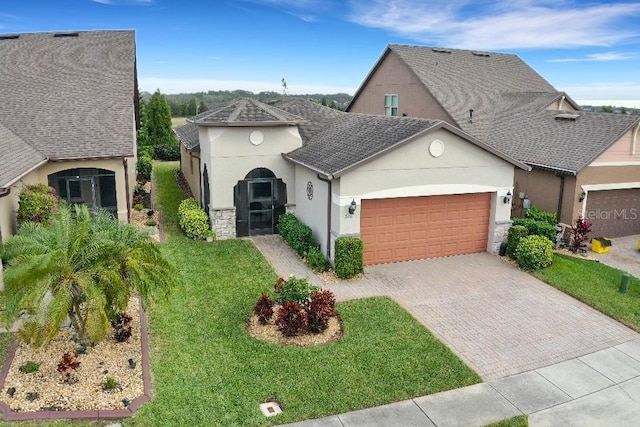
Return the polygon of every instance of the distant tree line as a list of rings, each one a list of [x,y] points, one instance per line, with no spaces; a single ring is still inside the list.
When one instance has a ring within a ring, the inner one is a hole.
[[[634,108],[618,107],[611,105],[593,106],[589,105],[585,105],[580,107],[587,111],[606,113],[620,114],[627,115],[640,115],[640,109]]]
[[[234,91],[223,90],[215,91],[211,90],[206,92],[171,94],[164,95],[172,117],[190,117],[201,113],[207,110],[212,105],[225,102],[242,97],[256,99],[263,101],[269,101],[282,98],[283,94],[272,91],[264,91],[257,93],[244,90],[232,90]],[[290,96],[298,96],[327,106],[333,108],[344,110],[352,99],[351,95],[344,93],[336,94],[323,94],[289,95]],[[153,95],[145,91],[142,96],[145,101],[149,102]]]

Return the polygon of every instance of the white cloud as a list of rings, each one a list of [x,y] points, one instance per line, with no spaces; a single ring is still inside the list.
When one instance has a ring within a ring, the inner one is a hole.
[[[614,99],[621,100],[631,100],[640,106],[640,81],[631,81],[629,82],[605,82],[577,85],[556,85],[557,89],[567,92],[574,100],[610,100]]]
[[[604,53],[589,54],[582,58],[571,58],[551,59],[546,62],[556,63],[567,62],[601,62],[616,61],[627,60],[632,59],[637,57],[638,55],[634,53],[627,53],[608,52]]]
[[[420,0],[352,0],[352,13],[348,20],[365,26],[383,29],[402,36],[422,42],[471,49],[562,48],[584,46],[608,46],[638,35],[635,31],[620,29],[616,22],[640,14],[640,3],[581,4],[575,1],[552,2],[541,0],[531,0],[487,2],[470,2],[466,0],[439,0],[427,2]]]
[[[91,1],[102,4],[109,5],[139,5],[144,6],[153,4],[155,0],[91,0]]]
[[[185,79],[156,77],[140,77],[139,82],[140,90],[153,93],[157,89],[166,94],[188,93],[215,90],[234,90],[238,89],[250,91],[257,93],[264,91],[282,92],[282,86],[280,82],[269,82],[234,80]],[[288,89],[288,93],[292,95],[299,94],[307,94],[320,93],[324,94],[337,93],[346,93],[353,94],[356,88],[336,87],[301,83],[301,84],[287,82]]]

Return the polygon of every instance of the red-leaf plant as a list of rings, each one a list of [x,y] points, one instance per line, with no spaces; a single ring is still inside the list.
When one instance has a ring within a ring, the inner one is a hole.
[[[587,235],[590,231],[592,224],[582,218],[582,216],[579,216],[574,223],[571,228],[571,233],[570,250],[573,252],[578,252],[579,249],[586,247],[586,243],[585,242],[589,239]]]
[[[310,332],[317,333],[322,332],[327,328],[329,319],[335,315],[335,295],[330,290],[321,290],[313,293],[305,308],[308,316],[308,328]]]
[[[79,367],[81,363],[78,359],[78,352],[72,353],[64,353],[57,367],[57,371],[63,373],[65,382],[70,382],[71,374]]]
[[[283,335],[288,336],[294,336],[298,335],[306,330],[308,326],[308,317],[301,304],[294,301],[292,302],[287,302],[283,303],[278,313],[278,317],[276,321],[276,325]]]
[[[274,302],[269,296],[263,293],[259,299],[254,308],[254,313],[258,318],[259,323],[266,324],[272,317],[274,312],[273,309]]]

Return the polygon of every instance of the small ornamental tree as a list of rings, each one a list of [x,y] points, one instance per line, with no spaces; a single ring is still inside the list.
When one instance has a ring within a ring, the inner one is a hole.
[[[582,216],[579,216],[574,223],[571,228],[571,232],[570,249],[573,252],[578,252],[582,248],[586,247],[586,241],[588,241],[588,234],[592,225],[592,224],[582,218]]]

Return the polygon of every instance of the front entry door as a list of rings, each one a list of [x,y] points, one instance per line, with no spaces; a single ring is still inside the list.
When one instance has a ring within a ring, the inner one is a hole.
[[[95,184],[93,177],[81,177],[79,178],[67,178],[67,202],[71,204],[84,204],[90,209],[96,206]]]
[[[248,182],[249,188],[248,194],[249,198],[248,227],[249,235],[254,235],[273,234],[274,224],[274,179],[265,179],[263,180],[253,180]]]

